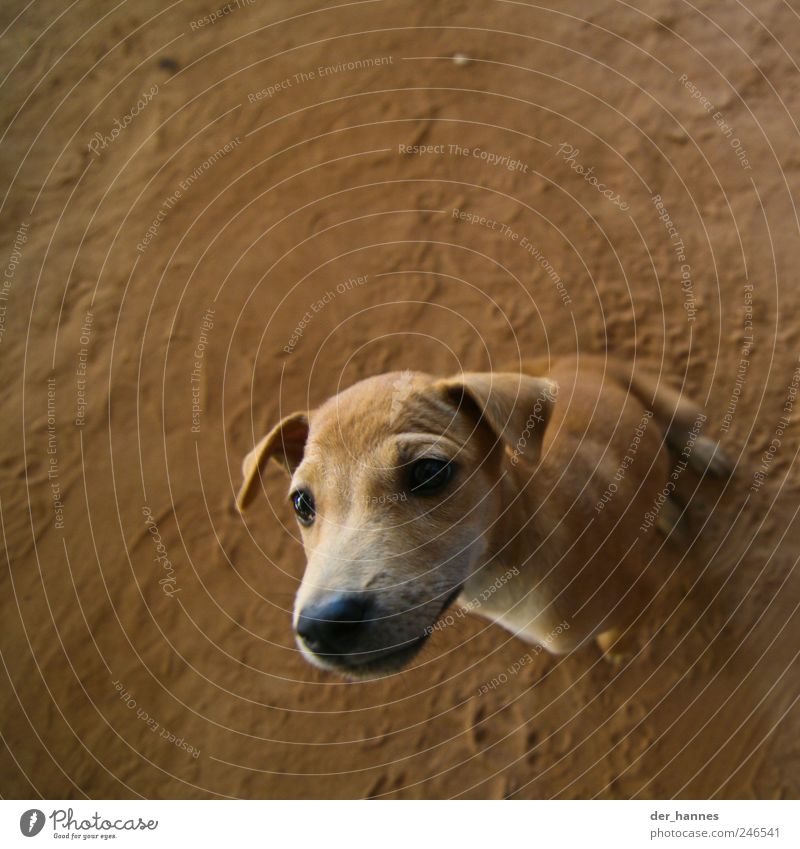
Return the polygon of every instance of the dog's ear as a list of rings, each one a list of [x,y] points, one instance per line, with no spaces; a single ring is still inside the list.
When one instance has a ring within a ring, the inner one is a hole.
[[[540,458],[543,438],[554,406],[558,390],[557,384],[548,378],[509,373],[487,373],[469,373],[439,382],[438,386],[445,394],[450,402],[466,413],[471,413],[479,420],[485,422],[494,434],[496,439],[502,442],[514,466],[521,460],[535,464]]]
[[[309,429],[308,416],[303,413],[294,413],[281,420],[244,458],[242,466],[243,482],[237,497],[238,510],[243,511],[253,498],[260,475],[270,458],[280,463],[291,475],[302,460]]]

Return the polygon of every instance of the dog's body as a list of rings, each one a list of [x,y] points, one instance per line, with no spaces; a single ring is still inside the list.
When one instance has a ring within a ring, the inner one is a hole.
[[[294,622],[301,648],[313,663],[359,677],[397,669],[415,653],[448,603],[458,595],[462,604],[555,653],[567,652],[595,638],[607,654],[621,653],[630,624],[640,611],[651,536],[640,529],[647,513],[670,511],[670,447],[700,471],[725,472],[728,465],[714,441],[698,434],[705,416],[679,392],[625,364],[599,358],[575,357],[525,365],[520,373],[468,374],[447,381],[416,373],[382,375],[358,383],[308,415],[298,413],[285,419],[246,457],[239,501],[242,510],[252,496],[267,458],[280,459],[293,475],[292,490],[309,562],[297,599]]]

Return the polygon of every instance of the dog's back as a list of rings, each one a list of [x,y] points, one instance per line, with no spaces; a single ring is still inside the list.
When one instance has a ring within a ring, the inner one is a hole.
[[[673,473],[682,459],[700,472],[726,473],[730,466],[714,440],[700,434],[706,415],[686,396],[652,373],[618,360],[587,356],[525,362],[524,373],[552,378],[558,385],[558,396],[544,440],[541,465],[536,473],[538,491],[547,496],[540,508],[553,519],[549,546],[552,562],[547,580],[549,591],[566,617],[580,611],[581,626],[566,634],[557,649],[567,650],[604,631],[608,622],[623,623],[638,611],[656,525],[645,518],[659,512],[666,519],[675,513]]]

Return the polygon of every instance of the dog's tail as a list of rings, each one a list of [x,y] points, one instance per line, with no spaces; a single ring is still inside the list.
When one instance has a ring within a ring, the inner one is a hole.
[[[700,433],[707,418],[702,410],[684,393],[666,383],[664,378],[643,370],[634,372],[627,365],[608,360],[605,364],[606,369],[635,395],[648,409],[652,410],[654,417],[664,428],[667,442],[673,451],[685,454],[688,462],[698,473],[726,477],[732,473],[733,465],[716,440]]]

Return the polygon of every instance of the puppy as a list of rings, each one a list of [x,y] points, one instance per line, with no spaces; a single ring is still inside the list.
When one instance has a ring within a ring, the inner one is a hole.
[[[424,644],[444,610],[456,600],[526,640],[560,655],[595,639],[607,656],[618,658],[629,650],[630,624],[641,611],[651,525],[667,529],[678,510],[670,498],[677,471],[691,465],[701,473],[727,474],[730,468],[717,443],[699,433],[705,417],[687,398],[652,375],[636,372],[629,365],[602,358],[574,357],[527,365],[514,373],[469,373],[446,379],[410,372],[384,374],[358,382],[311,412],[293,413],[276,425],[245,458],[238,506],[242,512],[261,490],[261,472],[271,458],[291,474],[290,499],[298,520],[308,564],[296,598],[293,623],[299,649],[311,663],[355,679],[385,675],[406,665]],[[676,464],[670,458],[670,449],[681,455]]]

